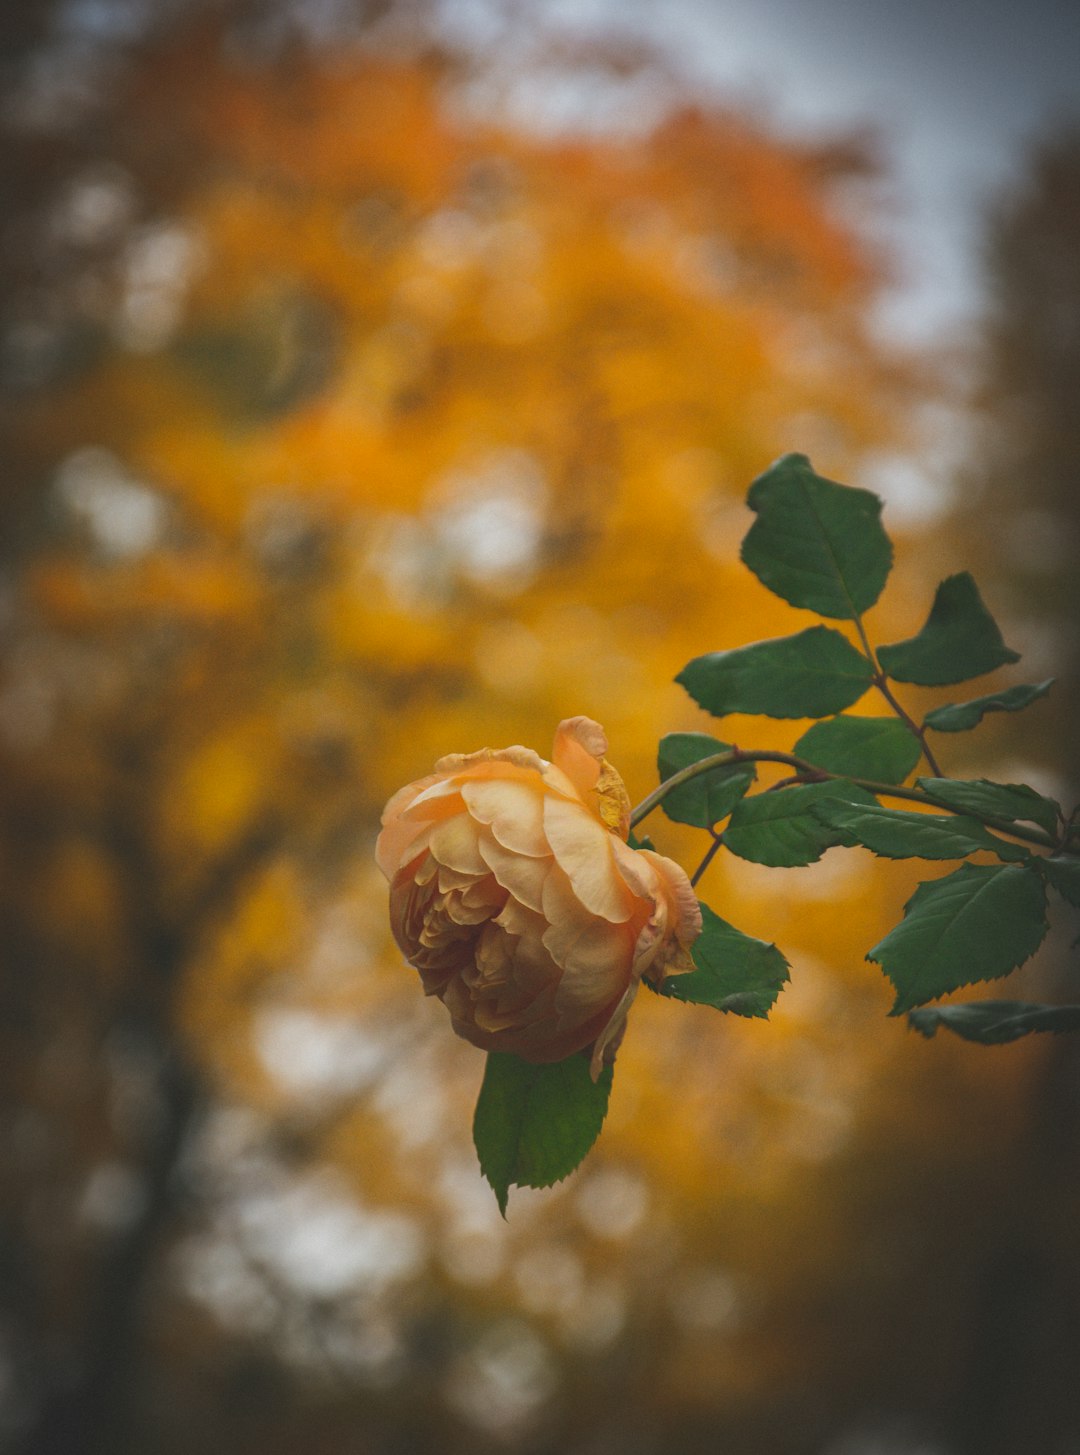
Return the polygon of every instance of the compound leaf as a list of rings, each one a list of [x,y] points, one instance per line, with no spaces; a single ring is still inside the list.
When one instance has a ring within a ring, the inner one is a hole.
[[[1080,907],[1080,859],[1074,855],[1053,855],[1039,858],[1035,861],[1053,888],[1072,905]]]
[[[815,804],[814,813],[822,821],[847,835],[846,844],[858,843],[879,856],[898,859],[916,857],[932,860],[959,858],[984,850],[991,850],[1004,860],[1015,861],[1029,859],[1028,850],[994,836],[977,819],[951,815],[933,815],[893,809],[878,804],[862,805],[830,800]]]
[[[1059,805],[1024,784],[999,784],[986,779],[970,780],[925,777],[916,781],[934,801],[963,812],[974,812],[1006,822],[1031,821],[1052,835],[1056,833],[1061,810]]]
[[[872,805],[876,801],[869,792],[847,781],[840,780],[785,788],[742,799],[733,812],[723,836],[724,846],[741,858],[775,867],[805,866],[819,859],[826,848],[846,842],[846,831],[835,829],[817,816],[814,810],[822,801],[834,799]]]

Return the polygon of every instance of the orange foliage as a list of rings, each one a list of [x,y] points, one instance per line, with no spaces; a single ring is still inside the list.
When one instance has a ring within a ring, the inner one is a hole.
[[[901,439],[899,380],[864,332],[875,271],[829,204],[847,162],[778,143],[733,116],[692,109],[643,138],[547,142],[454,117],[440,65],[368,57],[268,74],[197,48],[144,77],[129,124],[153,128],[167,111],[172,149],[197,156],[196,181],[171,221],[189,264],[128,293],[125,318],[141,337],[25,411],[20,448],[52,468],[89,444],[110,452],[129,477],[71,487],[69,539],[42,551],[21,582],[21,608],[56,674],[63,642],[89,655],[55,691],[75,703],[7,750],[52,820],[63,821],[80,739],[80,801],[101,861],[79,840],[55,857],[23,919],[31,937],[59,899],[84,927],[90,959],[126,938],[135,963],[166,929],[175,1016],[190,1052],[222,1101],[265,1117],[370,1204],[414,1218],[433,1284],[447,1279],[461,1305],[525,1313],[572,1362],[649,1329],[649,1369],[663,1400],[764,1401],[775,1370],[811,1369],[827,1352],[732,1337],[776,1291],[778,1255],[794,1284],[842,1256],[847,1221],[829,1233],[806,1180],[854,1144],[861,1109],[885,1081],[918,1082],[928,1058],[960,1102],[978,1100],[986,1065],[951,1046],[913,1051],[881,1017],[889,995],[860,959],[908,894],[914,875],[835,853],[813,869],[776,872],[716,862],[701,893],[744,930],[779,942],[793,960],[793,982],[768,1026],[639,997],[618,1066],[609,1123],[593,1166],[561,1192],[519,1199],[509,1232],[492,1223],[467,1138],[481,1055],[456,1042],[388,941],[383,884],[366,868],[382,801],[444,753],[520,742],[544,748],[558,719],[584,712],[603,723],[634,800],[653,787],[655,742],[664,731],[714,728],[670,682],[689,657],[799,626],[737,564],[746,483],[783,449],[810,449],[823,473],[857,481],[862,451]],[[745,745],[791,744],[792,727],[736,720],[721,730]],[[657,847],[692,868],[704,845],[656,816]],[[304,1059],[275,1028],[329,1039],[326,1064]],[[525,1255],[546,1249],[564,1283],[538,1284]],[[143,910],[126,909],[115,883],[125,879]]]

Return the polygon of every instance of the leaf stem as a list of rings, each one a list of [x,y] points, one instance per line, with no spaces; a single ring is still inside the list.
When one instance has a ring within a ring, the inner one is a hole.
[[[734,747],[727,751],[706,757],[678,771],[645,797],[631,813],[630,826],[635,827],[659,806],[668,793],[702,774],[741,763],[772,762],[788,766],[813,781],[845,781],[853,783],[876,795],[910,801],[932,809],[977,819],[987,826],[1026,842],[1048,849],[1080,854],[1080,843],[1073,849],[1067,844],[1061,847],[1054,838],[1037,828],[1027,828],[971,809],[957,810],[936,801],[922,790],[831,772],[794,755],[776,750],[744,750]]]
[[[886,676],[879,667],[874,680],[875,685],[903,723],[916,737],[921,745],[922,751],[934,777],[945,777],[928,743],[925,728],[916,722],[907,712],[891,690]]]
[[[887,675],[881,667],[864,626],[861,613],[854,612],[853,619],[864,652],[874,668],[873,686],[877,688],[902,723],[917,739],[934,777],[945,777],[927,740],[925,728],[916,722],[906,710],[891,689]]]
[[[697,885],[723,843],[723,835],[713,832],[713,841],[697,868],[690,878],[690,883],[693,888]]]

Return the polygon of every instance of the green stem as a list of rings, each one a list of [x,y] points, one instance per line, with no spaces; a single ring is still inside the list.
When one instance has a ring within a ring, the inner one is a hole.
[[[744,750],[733,748],[725,752],[709,756],[678,771],[643,799],[631,812],[630,825],[635,827],[659,806],[670,791],[707,772],[741,763],[772,762],[788,766],[813,781],[849,781],[876,795],[913,802],[940,812],[962,813],[936,801],[922,790],[831,772],[789,753],[773,750]],[[961,815],[975,818],[989,827],[1022,841],[1053,850],[1080,853],[1080,844],[1074,850],[1067,844],[1061,847],[1054,838],[1039,829],[1024,827],[966,808]]]
[[[690,878],[690,883],[693,888],[697,885],[723,843],[723,835],[713,832],[713,841],[697,868]]]
[[[887,675],[881,667],[867,634],[860,613],[855,613],[853,619],[865,654],[874,668],[873,686],[880,692],[899,719],[917,739],[927,763],[934,777],[945,777],[927,740],[925,728],[916,722],[906,710],[891,689]]]

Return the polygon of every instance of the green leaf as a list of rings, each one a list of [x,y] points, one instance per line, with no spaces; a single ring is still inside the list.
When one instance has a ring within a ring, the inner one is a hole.
[[[828,771],[893,784],[902,782],[915,767],[921,754],[921,746],[917,738],[901,721],[893,717],[854,717],[840,716],[815,724],[795,743],[794,754]]]
[[[1080,1032],[1080,1006],[1056,1006],[999,1000],[991,1000],[937,1008],[913,1010],[909,1014],[909,1023],[926,1038],[932,1038],[939,1027],[943,1027],[966,1040],[989,1045],[1006,1044],[1033,1032]]]
[[[728,815],[756,777],[754,764],[734,764],[708,771],[673,790],[663,800],[661,806],[668,817],[677,822],[708,828]],[[718,741],[705,733],[673,733],[665,736],[658,746],[658,773],[662,783],[682,769],[711,756],[731,750],[731,745]]]
[[[696,969],[690,973],[668,976],[661,984],[661,994],[685,1002],[711,1006],[722,1011],[748,1017],[766,1018],[788,978],[788,963],[776,946],[746,935],[719,917],[706,905],[702,904],[703,929],[692,950]]]
[[[976,584],[970,573],[964,572],[949,577],[939,585],[929,617],[919,633],[911,639],[879,648],[877,656],[881,666],[889,676],[899,681],[930,686],[958,683],[982,675],[1004,664],[1019,661],[1019,655],[1005,646],[998,627],[982,601]]]
[[[1080,907],[1080,859],[1072,855],[1054,855],[1034,860],[1049,882],[1059,894],[1074,906]]]
[[[614,1069],[606,1065],[596,1083],[590,1079],[588,1055],[577,1054],[559,1062],[533,1065],[509,1053],[489,1053],[475,1113],[473,1133],[482,1172],[492,1187],[504,1217],[510,1186],[547,1187],[563,1179],[578,1166],[599,1135],[606,1114]]]
[[[733,812],[723,838],[724,846],[741,858],[775,867],[804,866],[816,861],[827,848],[845,842],[845,832],[836,830],[816,816],[814,808],[824,800],[835,799],[873,805],[876,799],[866,790],[843,780],[785,788],[742,799]]]
[[[1047,694],[1056,680],[1052,678],[1034,685],[1019,685],[963,703],[944,705],[929,712],[925,719],[925,726],[940,732],[959,732],[975,728],[987,713],[1000,711],[1011,712],[1020,711]]]
[[[770,640],[727,651],[706,654],[691,661],[675,678],[698,704],[716,716],[737,712],[784,718],[819,717],[837,713],[857,701],[872,684],[874,673],[871,662],[837,630],[819,625],[792,636]]]
[[[888,808],[877,804],[859,805],[832,800],[815,804],[814,813],[823,822],[847,835],[845,843],[857,843],[885,858],[921,857],[930,860],[960,858],[984,850],[990,850],[1007,860],[1026,860],[1029,856],[1025,848],[994,837],[978,820],[954,815],[932,815]]]
[[[891,1014],[895,1015],[971,983],[1003,976],[1024,962],[1038,948],[1047,930],[1045,889],[1038,873],[1026,865],[962,866],[943,878],[919,885],[905,907],[904,920],[865,956],[880,965],[898,992]]]
[[[1006,822],[1029,821],[1038,825],[1051,835],[1056,834],[1061,810],[1057,803],[1039,794],[1026,785],[1000,784],[985,779],[967,780],[928,777],[916,779],[918,784],[936,802],[963,812],[973,812]]]
[[[634,850],[643,848],[656,852],[656,847],[648,834],[639,836],[631,830],[628,835],[628,846]]]
[[[880,522],[881,499],[867,490],[845,486],[816,475],[806,455],[788,453],[752,483],[747,504],[759,515],[742,542],[741,559],[766,587],[796,607],[810,609],[826,617],[853,619],[877,601],[892,565],[892,546]]]

